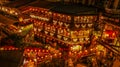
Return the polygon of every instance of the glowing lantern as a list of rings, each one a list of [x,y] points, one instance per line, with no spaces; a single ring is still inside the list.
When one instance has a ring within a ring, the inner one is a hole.
[[[93,49],[90,49],[90,51],[93,51]]]
[[[19,21],[22,22],[23,20],[22,16],[21,18],[20,16]]]
[[[79,54],[82,54],[82,51],[80,51]]]
[[[49,57],[52,58],[52,55]]]
[[[11,48],[8,48],[8,50],[11,50]]]
[[[59,53],[59,55],[62,55],[62,53]]]
[[[30,51],[28,48],[27,51]]]
[[[74,41],[72,42],[77,42],[78,39],[76,38],[71,39]]]
[[[48,50],[45,51],[48,52]]]
[[[42,57],[41,57],[42,59],[44,58]]]
[[[4,48],[0,48],[0,50],[4,50]]]
[[[78,52],[75,51],[74,53],[76,54]]]
[[[45,57],[47,58],[49,56],[46,55]]]
[[[10,11],[10,14],[13,14],[15,12],[12,8]]]
[[[17,48],[12,48],[10,49],[15,50]]]
[[[86,53],[89,51],[85,50]]]
[[[36,48],[35,51],[36,52],[37,52]]]
[[[30,49],[31,53],[33,50],[34,49]]]
[[[18,48],[15,49],[18,50]]]
[[[57,57],[57,54],[54,54],[55,57]]]
[[[38,60],[41,58],[37,57]]]
[[[106,36],[111,38],[115,38],[115,36],[116,36],[114,31],[110,30],[106,30],[105,33],[106,31]]]
[[[82,49],[82,46],[78,45],[71,47],[71,50],[76,51],[78,51]]]
[[[42,50],[42,52],[45,52],[45,50]]]

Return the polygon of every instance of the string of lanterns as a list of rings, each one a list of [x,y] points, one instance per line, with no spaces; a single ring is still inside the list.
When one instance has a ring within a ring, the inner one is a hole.
[[[11,15],[18,16],[20,14],[19,10],[18,10],[14,8],[7,7],[3,6],[0,6],[0,11],[2,11],[6,13]]]
[[[3,51],[9,51],[18,50],[18,48],[9,46],[5,47],[1,47],[0,50]]]
[[[35,59],[37,59],[37,63],[43,62],[43,61],[52,59],[53,57],[60,58],[62,54],[60,52],[56,54],[57,53],[53,54],[50,54],[50,51],[46,49],[32,48],[26,48],[24,51],[24,52],[23,56],[26,57],[30,58],[26,60]]]
[[[36,59],[37,63],[39,64],[41,62],[48,61],[46,60],[51,60],[53,58],[61,58],[63,54],[61,52],[57,53],[51,54],[49,50],[45,49],[41,49],[37,48],[33,49],[35,48],[26,48],[23,55],[24,57],[28,57],[27,61],[28,60],[32,60]],[[82,57],[87,56],[92,53],[93,54],[94,52],[95,54],[97,49],[95,48],[91,48],[91,49],[77,52],[75,51],[69,51],[68,53],[68,57],[74,57],[78,58]]]

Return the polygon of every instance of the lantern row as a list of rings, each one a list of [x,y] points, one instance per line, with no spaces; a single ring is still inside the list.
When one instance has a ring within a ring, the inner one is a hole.
[[[61,58],[63,54],[61,52],[52,54],[49,52],[46,53],[47,50],[43,50],[45,49],[41,50],[43,49],[25,49],[23,56],[24,54],[24,58],[27,58],[27,60],[32,60],[36,62],[39,64],[40,63],[45,61],[50,60],[53,58]],[[89,49],[91,50],[78,51],[80,52],[72,51],[74,52],[69,51],[68,53],[68,57],[74,57],[78,58],[82,57],[87,56],[92,53],[96,53],[96,49],[94,48]],[[65,59],[65,58],[64,57],[64,59]],[[35,60],[36,58],[36,61]]]
[[[5,51],[7,51],[18,50],[18,48],[10,47],[1,47],[0,50]]]

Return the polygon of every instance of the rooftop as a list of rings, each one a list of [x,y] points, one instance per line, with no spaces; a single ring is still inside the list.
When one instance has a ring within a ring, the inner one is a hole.
[[[97,14],[97,8],[89,6],[87,6],[79,4],[63,4],[59,2],[55,2],[41,1],[37,1],[29,4],[26,5],[29,6],[38,7],[50,9],[50,11],[62,13],[69,14],[73,15],[71,14],[76,15],[84,15],[89,14],[87,15],[92,14]]]
[[[92,15],[97,14],[97,8],[93,7],[86,6],[78,4],[74,4],[70,5],[59,5],[52,8],[50,10],[54,12],[58,12],[67,14],[76,15]]]
[[[5,4],[5,6],[12,7],[16,8],[21,6],[26,5],[29,3],[36,1],[37,0],[16,0],[7,4]]]

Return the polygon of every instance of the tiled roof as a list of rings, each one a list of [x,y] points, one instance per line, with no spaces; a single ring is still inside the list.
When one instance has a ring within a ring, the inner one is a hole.
[[[56,6],[50,9],[52,11],[59,12],[67,14],[80,15],[86,15],[97,14],[97,9],[95,7],[91,7],[80,5],[59,5],[57,6]]]
[[[16,0],[16,1],[6,4],[5,6],[11,7],[15,7],[14,8],[26,5],[29,3],[34,2],[32,1],[37,1],[35,0]]]
[[[103,13],[103,15],[109,17],[113,18],[117,18],[120,19],[120,14],[116,14],[108,13]]]

